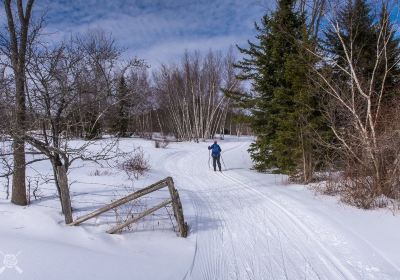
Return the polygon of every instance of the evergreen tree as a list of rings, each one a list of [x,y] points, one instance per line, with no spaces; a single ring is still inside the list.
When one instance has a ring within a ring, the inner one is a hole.
[[[117,103],[116,107],[117,109],[116,114],[112,128],[115,134],[121,137],[126,137],[130,135],[128,135],[129,115],[129,99],[128,97],[129,93],[127,85],[123,74],[119,80],[117,95]]]
[[[393,67],[386,79],[385,84],[385,90],[392,91],[397,87],[399,78],[399,68],[397,62],[399,58],[399,40],[395,38],[394,33],[389,31],[392,27],[386,5],[383,5],[379,19],[375,19],[371,12],[371,8],[366,0],[349,0],[338,13],[337,22],[344,45],[340,40],[338,35],[332,26],[328,28],[325,34],[326,39],[325,44],[326,49],[331,55],[338,66],[333,69],[336,73],[336,77],[345,81],[349,79],[338,67],[348,69],[350,65],[346,59],[343,44],[351,56],[351,61],[358,75],[366,81],[371,80],[375,66],[377,51],[376,45],[379,39],[383,45],[385,38],[389,39],[387,46],[388,63],[389,67]],[[385,62],[382,60],[375,71],[376,89],[378,90],[382,84],[385,68]],[[381,33],[383,27],[385,32]]]
[[[389,12],[386,3],[382,7],[380,15],[378,24],[376,26],[376,36],[378,37],[381,30],[383,35],[384,40],[380,41],[382,46],[387,39],[386,53],[387,57],[387,67],[391,68],[390,74],[386,76],[385,83],[384,87],[386,92],[384,100],[384,104],[388,106],[392,106],[394,102],[398,102],[394,98],[398,92],[398,87],[400,83],[400,69],[399,65],[400,57],[399,38],[396,39],[393,24],[391,21]],[[380,80],[377,87],[380,87],[382,82],[382,77],[385,71],[385,64],[383,60],[378,67],[377,71],[379,74],[378,76]]]
[[[302,181],[310,181],[315,160],[313,156],[315,148],[313,142],[313,131],[318,129],[321,125],[322,121],[317,109],[318,103],[309,82],[309,64],[315,63],[314,58],[304,51],[304,47],[312,48],[313,44],[307,33],[305,14],[295,11],[295,0],[280,0],[274,13],[264,16],[260,25],[256,24],[258,44],[250,42],[248,48],[238,48],[246,57],[235,66],[243,71],[237,78],[252,81],[252,87],[254,94],[241,99],[252,111],[252,128],[257,137],[250,150],[256,169],[261,170],[273,169],[277,172],[281,172],[292,175],[302,174]]]
[[[352,58],[352,63],[357,66],[358,70],[371,75],[374,67],[374,60],[370,57],[374,57],[376,52],[376,34],[373,21],[375,19],[370,15],[371,11],[371,8],[365,0],[348,0],[341,10],[339,10],[336,20],[340,31],[340,35],[349,54]],[[326,41],[325,42],[326,49],[330,52],[337,64],[337,65],[346,69],[348,68],[348,64],[343,45],[334,27],[330,26],[325,32]],[[343,72],[337,69],[338,74]]]

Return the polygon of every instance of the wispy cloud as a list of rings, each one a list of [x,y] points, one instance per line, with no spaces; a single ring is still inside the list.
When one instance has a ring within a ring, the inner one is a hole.
[[[53,38],[61,38],[72,33],[83,32],[89,29],[100,28],[112,33],[119,45],[126,49],[128,55],[137,55],[145,59],[155,66],[162,62],[174,61],[186,49],[192,50],[196,49],[200,50],[217,49],[225,50],[235,44],[244,44],[247,39],[251,39],[254,35],[254,22],[259,20],[272,0],[130,0],[87,0],[83,1],[63,0],[37,0],[37,13],[47,11],[47,30],[52,34]]]

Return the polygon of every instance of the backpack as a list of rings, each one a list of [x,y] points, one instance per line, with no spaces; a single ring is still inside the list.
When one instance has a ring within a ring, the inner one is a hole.
[[[218,144],[213,144],[212,147],[212,155],[218,156],[220,153],[220,148]]]

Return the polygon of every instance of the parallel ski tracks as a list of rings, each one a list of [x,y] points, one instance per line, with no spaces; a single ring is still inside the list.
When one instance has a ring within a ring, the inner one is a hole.
[[[328,248],[301,219],[270,197],[243,181],[230,175],[231,171],[221,173],[217,172],[204,171],[207,158],[204,155],[204,151],[197,152],[181,152],[172,154],[165,166],[166,170],[176,178],[183,192],[190,198],[196,213],[195,220],[192,230],[196,236],[195,254],[191,265],[186,274],[184,279],[202,280],[247,279],[343,279],[353,280],[360,279],[359,275],[343,260]],[[236,143],[224,150],[224,154],[242,149],[246,143]]]

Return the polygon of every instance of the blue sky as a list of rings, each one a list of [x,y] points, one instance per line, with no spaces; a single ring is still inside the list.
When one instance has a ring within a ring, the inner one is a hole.
[[[72,33],[83,32],[92,29],[101,28],[112,33],[118,44],[126,49],[126,56],[137,56],[145,59],[152,65],[156,67],[161,63],[175,62],[185,49],[205,51],[211,48],[217,50],[226,50],[232,45],[236,44],[245,45],[248,39],[254,39],[254,21],[259,21],[270,5],[273,0],[80,0],[36,0],[36,12],[47,10],[47,30],[53,40],[60,39]]]

